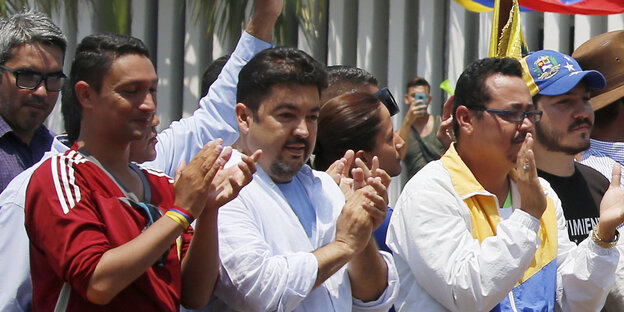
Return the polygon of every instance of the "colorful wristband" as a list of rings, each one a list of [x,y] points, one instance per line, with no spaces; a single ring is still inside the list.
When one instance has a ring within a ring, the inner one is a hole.
[[[193,220],[188,214],[183,211],[180,210],[176,207],[170,209],[167,211],[171,211],[179,214],[185,218],[185,219],[189,224],[193,222]]]
[[[164,214],[173,220],[177,223],[185,230],[190,226],[190,224],[186,219],[186,218],[179,213],[169,210]]]
[[[179,211],[186,215],[190,221],[188,222],[191,223],[194,221],[195,217],[187,210],[178,206],[174,206],[170,209],[174,209]]]

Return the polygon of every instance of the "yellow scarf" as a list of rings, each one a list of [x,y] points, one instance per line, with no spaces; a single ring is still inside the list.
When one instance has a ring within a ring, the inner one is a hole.
[[[458,194],[464,201],[468,208],[471,214],[472,233],[474,238],[482,242],[485,238],[496,235],[496,226],[501,220],[499,215],[495,197],[484,189],[479,183],[457,153],[453,144],[446,153],[442,156],[441,160],[445,168],[450,174],[454,188]],[[531,264],[524,274],[523,278],[517,283],[520,284],[527,280],[543,267],[555,259],[557,252],[557,237],[558,231],[554,205],[551,198],[547,196],[547,207],[540,220],[541,225],[537,234],[540,240],[540,245]],[[513,173],[510,173],[510,177],[515,181]]]

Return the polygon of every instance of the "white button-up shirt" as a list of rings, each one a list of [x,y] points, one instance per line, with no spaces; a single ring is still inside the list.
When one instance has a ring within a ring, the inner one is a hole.
[[[314,236],[310,239],[279,189],[259,165],[252,182],[243,189],[237,198],[220,208],[218,221],[220,257],[222,262],[220,281],[215,294],[232,309],[239,311],[388,311],[398,293],[398,277],[392,257],[387,253],[381,251],[388,268],[388,287],[378,300],[365,303],[352,297],[349,277],[345,266],[338,271],[317,288],[312,289],[317,278],[318,262],[311,252],[335,240],[336,221],[345,203],[344,194],[328,174],[304,166],[297,175],[304,187],[316,212],[316,227]],[[238,163],[241,154],[235,153],[229,163]]]

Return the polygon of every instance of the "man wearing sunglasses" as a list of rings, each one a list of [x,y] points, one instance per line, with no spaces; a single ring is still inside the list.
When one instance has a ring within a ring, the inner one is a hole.
[[[0,192],[19,173],[39,161],[45,152],[49,151],[54,135],[42,124],[55,106],[64,78],[63,68],[66,40],[60,29],[46,16],[38,12],[24,11],[0,20]]]
[[[613,278],[619,254],[614,247],[618,237],[615,227],[624,221],[624,191],[614,182],[605,194],[597,227],[592,232],[592,237],[577,246],[569,240],[560,200],[548,183],[538,178],[535,164],[533,130],[544,114],[534,104],[522,74],[522,66],[517,60],[506,58],[486,58],[470,64],[458,80],[453,105],[453,124],[456,141],[439,160],[429,163],[408,182],[399,198],[389,227],[387,243],[393,253],[401,281],[399,305],[401,311],[537,311],[571,310],[596,311],[601,309]],[[551,60],[542,59],[540,77],[545,80],[555,75],[553,68],[557,65],[564,69],[569,63],[557,64]],[[619,182],[620,171],[618,167],[613,174]]]

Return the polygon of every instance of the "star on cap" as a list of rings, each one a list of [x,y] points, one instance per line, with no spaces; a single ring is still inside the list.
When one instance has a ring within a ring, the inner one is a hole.
[[[570,72],[574,72],[576,71],[574,67],[575,66],[569,63],[567,61],[566,64],[564,67]]]

